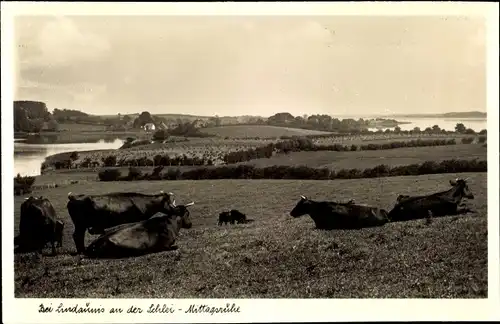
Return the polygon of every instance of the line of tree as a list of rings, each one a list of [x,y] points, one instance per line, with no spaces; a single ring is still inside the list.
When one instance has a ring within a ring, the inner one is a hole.
[[[263,168],[259,168],[249,165],[241,165],[236,167],[226,166],[210,168],[199,168],[183,172],[178,169],[170,169],[166,172],[162,174],[157,170],[154,171],[155,176],[142,176],[139,170],[132,170],[133,173],[123,177],[119,169],[104,169],[99,171],[98,174],[100,181],[123,181],[146,180],[193,180],[216,179],[280,179],[313,180],[354,179],[400,176],[412,176],[430,174],[436,174],[470,172],[487,172],[487,160],[462,160],[452,159],[439,162],[431,161],[427,161],[420,164],[413,164],[402,166],[396,166],[392,167],[384,164],[362,170],[358,169],[341,169],[337,171],[326,168],[313,168],[305,166],[272,166]]]
[[[365,119],[361,118],[357,120],[350,118],[340,119],[324,114],[317,114],[309,116],[305,115],[301,116],[294,116],[287,112],[282,112],[274,115],[268,118],[265,123],[272,126],[277,126],[299,128],[332,132],[358,134],[366,132],[371,133],[368,129],[381,127],[382,128],[394,128],[394,130],[387,129],[386,131],[379,130],[374,133],[392,133],[390,132],[400,133],[405,132],[397,125],[401,123],[393,119],[385,119],[381,118],[369,119]],[[449,133],[448,131],[440,129],[439,125],[435,125],[422,130],[417,126],[411,131],[414,133]],[[472,128],[466,128],[463,123],[457,123],[454,131],[461,134],[477,134]]]
[[[58,124],[48,110],[45,103],[37,101],[15,101],[14,104],[13,118],[14,122],[14,132],[28,132],[35,133],[43,131],[54,131],[58,129]]]
[[[52,114],[48,111],[45,103],[37,101],[14,101],[14,131],[19,132],[57,131],[59,123],[76,123],[108,126],[115,130],[123,130],[130,128],[138,129],[149,123],[153,123],[157,128],[165,124],[169,124],[167,119],[153,115],[146,111],[141,112],[137,118],[119,114],[106,118],[90,115],[81,111],[70,109],[61,109],[55,108]],[[442,129],[437,125],[421,130],[417,127],[410,131],[402,131],[396,120],[379,118],[373,119],[365,119],[361,118],[357,120],[350,118],[342,119],[334,118],[325,114],[294,116],[287,112],[280,112],[264,120],[260,118],[245,118],[246,122],[240,124],[247,124],[281,126],[350,134],[391,133],[451,133]],[[178,125],[174,128],[165,130],[163,133],[159,132],[154,136],[159,140],[164,139],[170,135],[196,137],[214,136],[202,132],[198,128],[203,127],[223,126],[221,119],[217,116],[208,119],[202,126],[197,125],[197,120],[186,121],[179,118],[173,121]],[[463,123],[458,123],[455,128],[455,133],[476,135],[475,130],[465,127]],[[376,127],[395,127],[394,131],[390,129],[373,132],[367,130]]]

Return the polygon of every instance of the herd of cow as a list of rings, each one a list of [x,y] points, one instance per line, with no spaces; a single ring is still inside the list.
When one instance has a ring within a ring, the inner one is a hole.
[[[177,249],[175,243],[181,228],[190,229],[192,225],[188,208],[195,202],[177,206],[173,194],[161,192],[157,194],[145,194],[129,192],[101,194],[103,195],[68,194],[67,210],[74,225],[73,239],[78,253],[88,257],[101,258],[127,257]],[[362,204],[356,204],[353,199],[347,202],[315,201],[302,196],[300,200],[290,213],[293,218],[309,214],[318,229],[355,229],[378,226],[382,226],[389,222],[401,221],[438,216],[452,215],[469,211],[468,209],[460,209],[463,198],[474,199],[465,179],[450,180],[451,189],[429,195],[417,196],[400,195],[394,208],[389,212],[383,209]],[[15,252],[41,251],[47,243],[51,243],[52,253],[56,255],[56,242],[61,248],[64,223],[58,219],[54,208],[48,198],[31,196],[22,203],[18,237],[14,238]],[[219,214],[219,225],[236,222],[241,223],[248,222],[245,214],[233,209]],[[93,235],[101,235],[85,248],[84,239],[86,231]]]

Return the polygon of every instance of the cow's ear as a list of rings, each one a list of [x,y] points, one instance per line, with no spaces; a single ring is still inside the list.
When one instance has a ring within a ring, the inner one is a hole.
[[[449,181],[451,186],[453,186],[457,185],[457,181],[455,180],[451,180]]]

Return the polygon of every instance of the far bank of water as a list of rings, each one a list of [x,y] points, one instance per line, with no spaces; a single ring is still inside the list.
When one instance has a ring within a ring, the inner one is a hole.
[[[398,125],[402,130],[412,130],[416,127],[420,128],[422,131],[429,127],[434,127],[432,126],[437,125],[442,129],[449,131],[454,131],[457,124],[460,123],[464,124],[466,128],[470,128],[477,132],[487,128],[487,120],[482,118],[407,118],[409,119],[401,118],[397,118],[397,121],[406,123]],[[391,127],[387,128],[380,128],[383,130],[390,129],[392,130],[396,127]],[[369,129],[375,131],[378,129]]]

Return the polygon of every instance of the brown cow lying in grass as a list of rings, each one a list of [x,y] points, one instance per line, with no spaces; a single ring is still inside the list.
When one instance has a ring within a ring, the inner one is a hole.
[[[290,213],[292,217],[296,218],[309,213],[315,224],[317,229],[323,229],[327,230],[338,229],[356,229],[370,227],[382,226],[389,222],[387,210],[378,208],[354,203],[354,200],[344,203],[325,201],[314,201],[309,199],[302,195],[300,200]]]
[[[89,245],[84,254],[91,258],[120,258],[129,257],[178,249],[174,244],[181,228],[190,229],[192,225],[187,207],[194,204],[194,202],[189,204],[176,206],[172,209],[172,213],[168,215],[161,212],[157,213],[147,220],[133,223],[119,225],[105,230],[105,234],[101,236]]]

